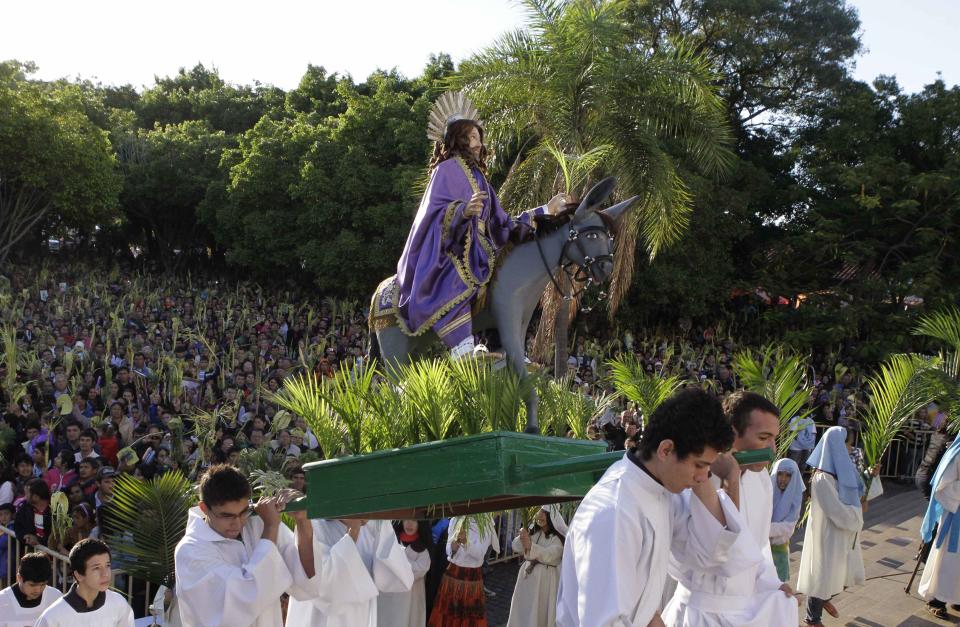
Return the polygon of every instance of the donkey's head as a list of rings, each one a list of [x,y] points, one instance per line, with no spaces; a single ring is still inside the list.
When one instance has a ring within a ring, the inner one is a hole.
[[[584,280],[588,279],[601,284],[609,279],[614,267],[614,233],[617,223],[625,213],[637,200],[638,195],[601,211],[599,207],[612,193],[616,183],[615,177],[608,177],[597,184],[587,193],[578,207],[568,228],[568,239],[564,246],[563,259],[564,265],[578,266],[577,277]]]

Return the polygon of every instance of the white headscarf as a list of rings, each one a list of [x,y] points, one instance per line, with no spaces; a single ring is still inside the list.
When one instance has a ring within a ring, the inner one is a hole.
[[[551,504],[543,507],[542,509],[546,511],[555,530],[561,535],[565,537],[567,534],[568,526],[562,515],[558,504]]]

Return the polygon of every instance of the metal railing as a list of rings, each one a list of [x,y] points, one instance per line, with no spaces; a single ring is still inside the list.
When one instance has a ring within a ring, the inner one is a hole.
[[[912,481],[933,435],[936,431],[932,429],[914,428],[903,430],[891,444],[880,461],[881,469],[880,478],[902,481]],[[824,431],[833,425],[821,425],[816,425],[818,442]],[[854,446],[860,447],[860,430],[855,430]]]
[[[48,584],[64,592],[68,591],[73,582],[70,572],[68,556],[42,545],[30,547],[19,542],[13,529],[0,525],[0,542],[6,540],[8,547],[6,562],[7,568],[5,576],[0,578],[1,588],[5,588],[16,582],[16,575],[21,555],[31,552],[39,552],[51,558],[53,566],[51,580]],[[124,595],[138,616],[150,616],[150,605],[152,601],[152,594],[156,594],[156,586],[150,582],[136,579],[119,568],[112,569],[114,579],[112,588]],[[142,613],[137,611],[139,604],[134,604],[142,589],[143,593]]]

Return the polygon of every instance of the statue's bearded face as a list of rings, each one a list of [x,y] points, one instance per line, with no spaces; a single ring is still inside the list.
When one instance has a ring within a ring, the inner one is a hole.
[[[472,126],[467,136],[469,143],[469,148],[475,158],[479,160],[481,156],[481,151],[483,146],[481,136],[479,130],[476,126]]]

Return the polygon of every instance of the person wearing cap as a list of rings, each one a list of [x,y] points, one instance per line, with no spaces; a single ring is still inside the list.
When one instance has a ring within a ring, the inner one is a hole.
[[[513,219],[501,206],[487,178],[486,163],[488,152],[484,144],[484,130],[471,103],[461,94],[444,94],[434,106],[427,135],[434,143],[433,157],[429,166],[430,178],[397,266],[396,279],[398,318],[404,333],[420,335],[432,329],[449,349],[454,358],[472,355],[474,350],[471,307],[490,281],[497,252],[511,240],[521,240],[531,235],[534,229],[533,215],[559,213],[568,199],[561,193],[543,206]]]
[[[507,627],[553,627],[556,623],[556,611],[560,566],[563,554],[563,542],[567,527],[557,505],[541,507],[528,527],[522,528],[512,544],[514,552],[522,555],[524,560],[520,567],[509,614]]]

